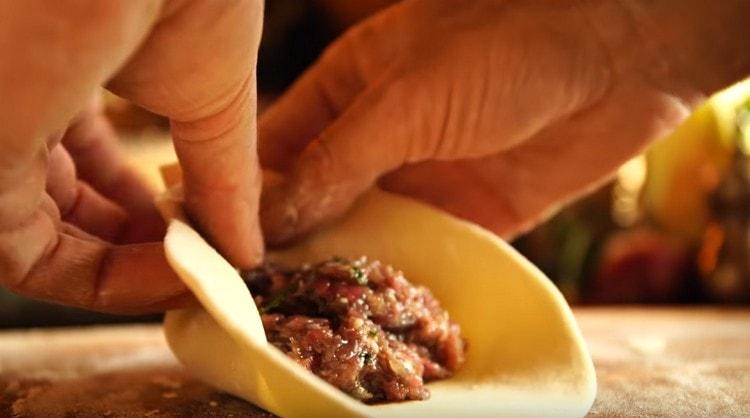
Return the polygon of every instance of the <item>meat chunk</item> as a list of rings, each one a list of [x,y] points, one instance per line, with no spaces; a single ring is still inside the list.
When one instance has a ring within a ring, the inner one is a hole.
[[[465,344],[458,325],[450,321],[449,315],[426,287],[411,285],[400,271],[382,263],[361,258],[353,261],[336,258],[295,270],[273,265],[267,265],[244,273],[246,282],[260,310],[268,341],[304,367],[353,397],[368,403],[427,399],[430,394],[424,382],[450,377],[464,362]]]

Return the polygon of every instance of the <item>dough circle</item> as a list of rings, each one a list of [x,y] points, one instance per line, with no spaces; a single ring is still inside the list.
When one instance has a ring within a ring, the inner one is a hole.
[[[595,398],[596,382],[592,361],[569,307],[555,286],[533,265],[495,235],[479,227],[412,200],[375,190],[366,194],[344,218],[288,249],[267,254],[270,260],[292,265],[325,259],[335,255],[352,258],[363,255],[386,262],[403,271],[410,281],[427,285],[461,327],[469,345],[466,364],[453,378],[429,384],[432,395],[429,400],[368,406],[349,397],[302,368],[266,342],[258,312],[246,287],[234,269],[179,217],[179,207],[170,199],[161,202],[164,214],[172,220],[164,243],[170,264],[199,299],[204,308],[169,312],[165,320],[165,331],[172,351],[187,368],[204,380],[282,417],[462,417],[584,416]]]

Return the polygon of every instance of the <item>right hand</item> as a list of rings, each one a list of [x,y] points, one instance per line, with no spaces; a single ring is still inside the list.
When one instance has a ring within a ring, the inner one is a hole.
[[[568,2],[406,0],[364,21],[337,40],[273,107],[262,116],[259,131],[261,164],[286,174],[286,181],[265,189],[260,213],[267,242],[286,242],[345,212],[359,195],[379,181],[386,189],[418,198],[478,223],[508,239],[541,221],[560,205],[599,184],[622,163],[677,125],[704,96],[654,45],[640,40],[639,28],[618,5],[583,2],[579,8]]]

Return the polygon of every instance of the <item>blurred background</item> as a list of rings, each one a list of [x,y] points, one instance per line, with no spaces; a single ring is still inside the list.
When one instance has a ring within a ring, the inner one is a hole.
[[[571,304],[750,304],[750,167],[748,163],[750,132],[750,85],[749,80],[719,93],[699,109],[677,130],[620,168],[612,180],[596,192],[562,211],[543,225],[515,241],[513,245],[544,271],[558,286]],[[260,51],[258,75],[261,112],[317,57],[327,44],[352,24],[392,2],[388,0],[362,0],[355,2],[343,0],[267,0],[263,42]],[[155,185],[159,184],[156,166],[174,160],[170,144],[166,141],[167,123],[161,118],[105,93],[107,111],[134,163],[144,168],[145,174]],[[28,300],[0,289],[0,328],[142,321],[157,321],[161,317],[119,317],[92,313]]]

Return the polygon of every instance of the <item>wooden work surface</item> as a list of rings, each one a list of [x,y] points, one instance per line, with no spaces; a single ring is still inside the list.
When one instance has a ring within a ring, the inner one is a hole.
[[[175,417],[179,416],[264,417],[271,416],[247,403],[217,391],[190,377],[176,362],[168,350],[159,326],[118,326],[0,333],[0,416],[37,417]],[[580,308],[575,312],[593,355],[598,377],[598,395],[589,416],[713,416],[750,416],[750,309],[702,309]]]

